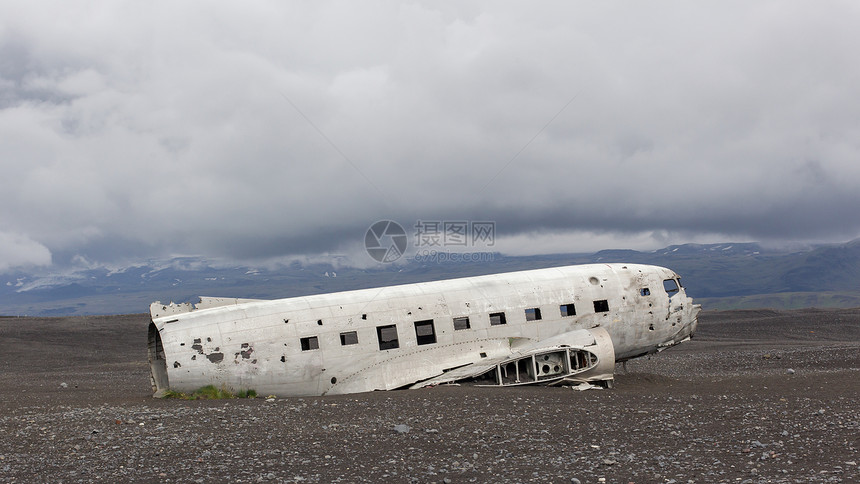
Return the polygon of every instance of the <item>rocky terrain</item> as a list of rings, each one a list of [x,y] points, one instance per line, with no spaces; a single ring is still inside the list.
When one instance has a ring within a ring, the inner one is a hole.
[[[860,482],[860,310],[703,311],[696,339],[655,356],[619,364],[615,389],[580,391],[569,388],[527,387],[500,389],[448,386],[429,389],[314,398],[203,400],[158,400],[151,398],[146,357],[146,315],[60,318],[0,318],[0,482],[377,482],[486,482],[645,483],[722,482],[743,483]]]

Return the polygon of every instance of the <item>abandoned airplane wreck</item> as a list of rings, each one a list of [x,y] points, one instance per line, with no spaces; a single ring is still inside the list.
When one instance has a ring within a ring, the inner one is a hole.
[[[534,270],[272,300],[256,300],[202,297],[197,305],[152,303],[148,339],[148,354],[155,397],[169,390],[188,392],[209,384],[234,390],[251,389],[262,395],[311,396],[423,387],[460,381],[497,386],[599,382],[610,386],[616,362],[656,352],[691,338],[695,330],[700,307],[688,298],[677,274],[667,268],[632,264],[593,264]]]

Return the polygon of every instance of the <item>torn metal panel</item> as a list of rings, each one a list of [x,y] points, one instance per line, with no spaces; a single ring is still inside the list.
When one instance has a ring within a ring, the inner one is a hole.
[[[277,395],[326,395],[423,386],[462,380],[502,386],[572,382],[612,382],[615,362],[656,352],[689,338],[694,333],[699,306],[692,303],[672,270],[653,266],[628,264],[597,264],[536,270],[267,301],[224,298],[202,298],[198,305],[152,303],[149,336],[149,354],[153,389],[188,391],[210,384]]]
[[[255,299],[227,298],[210,297],[200,297],[198,304],[184,303],[171,303],[163,305],[159,302],[152,303],[150,307],[150,313],[153,318],[159,318],[176,314],[187,313],[193,311],[247,303],[262,301]]]
[[[532,384],[544,384],[551,385],[565,383],[613,380],[615,357],[610,336],[605,329],[596,328],[592,330],[578,330],[541,341],[512,351],[510,356],[500,357],[453,369],[438,376],[418,383],[410,387],[414,389],[448,383],[472,380],[476,385],[491,386],[512,386]]]

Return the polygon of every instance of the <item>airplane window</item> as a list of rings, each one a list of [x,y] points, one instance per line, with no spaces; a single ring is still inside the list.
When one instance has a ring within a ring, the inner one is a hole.
[[[592,303],[594,303],[594,307],[595,313],[604,312],[608,312],[609,310],[608,300],[596,300]]]
[[[357,331],[352,331],[350,332],[346,332],[340,333],[340,339],[342,345],[351,345],[358,344]]]
[[[399,348],[399,344],[397,332],[395,325],[389,325],[385,326],[381,326],[377,327],[377,332],[380,350],[385,350]]]
[[[319,349],[318,337],[315,336],[311,337],[300,338],[301,347],[302,351],[306,351]]]
[[[457,317],[453,318],[454,328],[456,330],[462,330],[470,328],[470,322],[468,317]]]
[[[541,320],[541,313],[539,308],[530,308],[532,309],[527,309],[525,310],[526,320],[529,321]]]
[[[650,294],[650,289],[648,288],[641,288],[640,291],[640,295],[643,296],[649,296]]]
[[[501,325],[506,324],[506,320],[504,312],[500,312],[498,313],[491,313],[490,316],[490,324],[493,325]]]
[[[679,289],[677,282],[673,279],[665,279],[663,283],[664,288],[670,298],[678,293]]]
[[[420,345],[432,344],[436,343],[436,338],[433,320],[424,320],[414,322],[416,332],[417,344]]]
[[[570,303],[571,304],[566,304],[560,305],[560,312],[562,317],[574,316],[576,313],[574,304]]]

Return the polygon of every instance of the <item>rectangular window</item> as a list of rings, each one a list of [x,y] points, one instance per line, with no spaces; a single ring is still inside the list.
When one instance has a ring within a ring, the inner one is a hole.
[[[560,312],[562,317],[567,317],[576,315],[575,307],[573,303],[569,303],[571,304],[564,304],[560,305]]]
[[[436,343],[436,338],[433,320],[424,320],[414,322],[416,332],[417,344],[420,345],[432,344]]]
[[[490,316],[490,324],[493,325],[501,325],[506,324],[505,312],[499,312],[497,313],[491,313]]]
[[[352,331],[350,332],[346,332],[340,333],[340,339],[342,345],[351,345],[358,344],[357,331]]]
[[[319,349],[318,337],[315,336],[311,337],[300,338],[301,347],[302,351],[306,351]]]
[[[528,321],[532,321],[541,320],[541,313],[539,308],[531,308],[525,310],[525,314],[527,322]]]
[[[394,349],[399,348],[399,345],[396,325],[388,325],[386,326],[381,326],[377,327],[377,332],[379,345],[379,349],[382,350]]]
[[[605,312],[609,312],[609,308],[608,301],[606,300],[595,300],[594,303],[594,307],[595,313]]]
[[[453,318],[454,330],[464,330],[470,328],[470,322],[468,317],[458,317]]]
[[[647,288],[641,288],[640,291],[640,295],[643,296],[649,296],[650,294],[650,289],[646,287]]]

